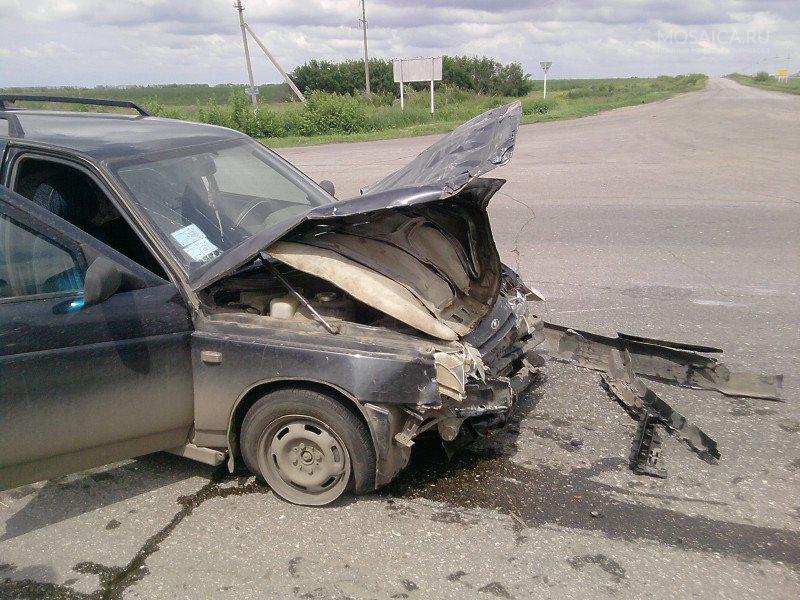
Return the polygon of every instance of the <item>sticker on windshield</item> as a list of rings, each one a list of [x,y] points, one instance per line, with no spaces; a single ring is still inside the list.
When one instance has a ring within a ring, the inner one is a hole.
[[[199,240],[204,240],[207,239],[205,235],[195,224],[191,224],[172,233],[172,237],[177,241],[181,248],[185,248]]]
[[[204,237],[182,249],[194,262],[202,262],[215,255],[218,250],[218,248],[206,238]]]
[[[203,262],[216,255],[218,248],[211,242],[207,238],[203,231],[198,228],[195,224],[191,224],[183,228],[172,233],[172,237],[176,240],[186,254],[195,262]]]

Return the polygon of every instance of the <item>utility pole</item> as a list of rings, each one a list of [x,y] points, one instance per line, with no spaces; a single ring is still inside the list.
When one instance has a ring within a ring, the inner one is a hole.
[[[366,88],[365,86],[366,95],[370,98],[371,92],[369,70],[368,48],[367,43],[367,20],[365,14],[365,0],[361,0],[362,15],[361,19],[359,19],[362,24],[363,32],[364,50],[365,76]]]
[[[288,75],[275,58],[269,51],[266,46],[250,26],[249,24],[245,23],[245,29],[249,32],[253,39],[280,73],[283,77],[287,84],[301,102],[306,103],[306,99]]]
[[[247,32],[253,37],[253,39],[280,73],[290,88],[301,102],[306,103],[306,99],[262,41],[250,26],[244,20],[241,0],[237,0],[233,6],[237,9],[239,15],[239,19],[249,79],[250,88],[245,90],[247,94],[251,95],[254,109],[257,109],[257,100],[258,88],[256,88],[254,83],[251,63],[247,38]]]
[[[238,12],[241,32],[244,49],[249,80],[250,90],[251,91],[255,89],[253,74],[250,56],[243,15],[243,8],[240,0],[237,0],[234,6]],[[250,93],[254,111],[258,109],[257,95]]]

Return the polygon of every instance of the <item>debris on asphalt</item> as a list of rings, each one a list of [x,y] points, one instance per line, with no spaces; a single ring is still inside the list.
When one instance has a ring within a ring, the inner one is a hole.
[[[553,358],[574,363],[580,367],[601,371],[601,383],[608,393],[639,423],[629,458],[629,466],[634,473],[660,478],[668,477],[661,454],[664,431],[682,440],[702,459],[713,464],[720,456],[716,442],[649,388],[639,376],[670,385],[717,391],[726,395],[780,401],[779,394],[782,384],[782,375],[761,375],[731,371],[727,366],[704,354],[722,353],[720,348],[659,340],[619,333],[616,339],[545,322],[543,326],[547,346]],[[570,445],[578,448],[583,441],[572,439]]]

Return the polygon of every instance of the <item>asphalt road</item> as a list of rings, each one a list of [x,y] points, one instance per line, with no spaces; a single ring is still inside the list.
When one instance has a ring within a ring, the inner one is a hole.
[[[800,97],[743,87],[726,80],[711,80],[705,91],[573,121],[523,126],[512,163],[493,173],[509,181],[489,207],[501,257],[547,296],[546,317],[559,323],[606,332],[619,331],[724,347],[726,363],[735,368],[786,374],[784,403],[727,398],[717,394],[653,386],[718,441],[722,456],[718,464],[704,463],[673,438],[664,447],[670,478],[661,480],[632,475],[625,464],[635,424],[602,390],[594,373],[553,362],[547,382],[523,401],[517,424],[446,465],[435,449],[421,447],[405,476],[384,492],[324,509],[296,507],[281,501],[251,479],[235,479],[174,456],[159,454],[0,494],[0,597],[81,597],[92,592],[127,598],[387,598],[603,598],[799,598],[800,592],[800,420],[798,371],[800,307]],[[280,150],[313,177],[333,179],[342,198],[406,163],[434,137]]]

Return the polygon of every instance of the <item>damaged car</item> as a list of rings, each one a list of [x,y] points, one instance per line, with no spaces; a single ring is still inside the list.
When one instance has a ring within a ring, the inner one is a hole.
[[[224,128],[152,117],[134,103],[30,96],[0,96],[0,155],[0,460],[0,490],[164,449],[212,465],[243,463],[284,499],[298,504],[325,505],[347,492],[365,493],[389,483],[408,463],[414,440],[424,433],[436,435],[452,449],[506,423],[520,394],[543,376],[546,354],[605,372],[608,387],[644,420],[639,459],[654,455],[655,426],[686,437],[713,457],[716,448],[642,390],[640,376],[733,394],[775,397],[780,378],[737,375],[704,353],[717,350],[620,335],[613,339],[548,324],[536,315],[539,296],[499,259],[486,207],[505,181],[484,175],[512,158],[521,111],[518,101],[486,112],[440,139],[407,166],[362,190],[356,198],[337,200],[331,182],[315,183],[279,156],[243,134]],[[15,104],[29,100],[106,104],[133,109],[136,115],[25,110]]]
[[[498,259],[485,206],[504,182],[479,176],[511,158],[520,112],[518,103],[487,112],[446,137],[404,169],[371,186],[355,199],[336,200],[329,183],[318,185],[280,157],[243,134],[223,128],[150,117],[140,108],[135,116],[17,109],[24,97],[4,97],[1,117],[9,127],[2,145],[2,199],[0,203],[0,355],[2,390],[0,481],[3,488],[149,452],[167,450],[214,464],[243,462],[288,501],[324,505],[347,491],[366,492],[388,483],[407,463],[415,437],[432,429],[447,442],[503,425],[518,393],[539,376],[542,360],[534,351],[543,341],[541,323],[529,311],[529,290]]]

